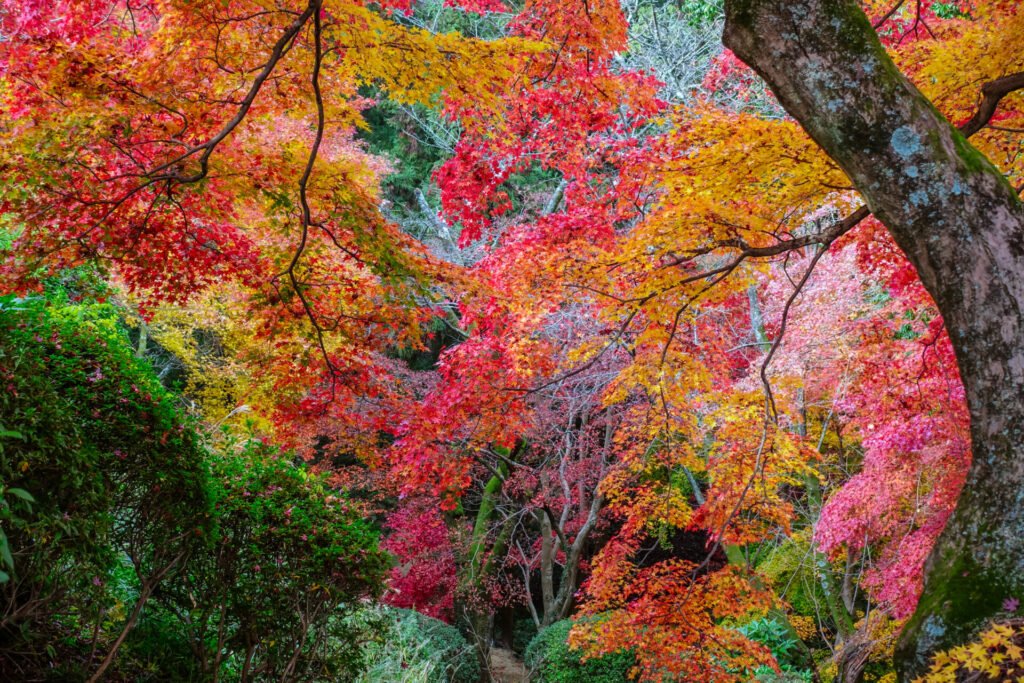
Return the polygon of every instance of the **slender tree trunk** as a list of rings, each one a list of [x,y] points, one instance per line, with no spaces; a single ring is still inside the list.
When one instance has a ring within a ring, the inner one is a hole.
[[[134,606],[119,635],[112,645],[108,653],[92,676],[88,679],[88,683],[95,683],[103,678],[106,671],[116,658],[117,653],[130,632],[135,627],[144,607],[160,583],[187,556],[184,551],[168,559],[166,563],[148,577],[140,577],[141,582],[139,595]]]
[[[152,593],[154,586],[145,582],[141,587],[139,596],[133,608],[120,633],[108,652],[106,656],[92,676],[88,679],[88,683],[95,683],[102,679],[107,670],[114,661],[119,650],[127,636],[135,626],[144,606],[147,602]]]
[[[540,575],[543,611],[543,625],[550,625],[555,620],[554,599],[554,570],[555,540],[553,536],[553,530],[548,515],[543,512],[538,512],[538,519],[541,530],[541,544]]]
[[[493,570],[495,556],[504,553],[505,530],[498,534],[493,546],[489,548],[487,543],[495,511],[501,492],[503,479],[507,474],[507,465],[501,464],[497,473],[490,478],[484,488],[479,509],[474,524],[470,546],[469,557],[463,570],[463,582],[473,596],[462,604],[462,617],[471,634],[482,671],[489,671],[489,656],[492,636],[493,614],[481,606],[476,594],[482,589],[483,583]]]
[[[968,640],[974,630],[1000,611],[1005,597],[1024,595],[1024,394],[1024,207],[1006,180],[893,65],[856,0],[726,0],[725,43],[766,80],[783,106],[848,175],[866,201],[869,209],[888,229],[915,267],[943,316],[956,353],[970,411],[973,461],[959,504],[926,564],[926,587],[916,613],[906,627],[897,655],[903,681],[923,671],[931,653]]]
[[[212,683],[219,683],[221,671],[222,651],[223,653],[226,631],[226,619],[227,605],[226,600],[221,606],[219,613],[216,650],[214,656],[212,673],[210,672],[212,676]]]
[[[310,632],[311,626],[316,619],[318,614],[323,606],[323,602],[318,600],[315,607],[310,608],[310,598],[307,598],[304,611],[299,608],[301,628],[300,636],[297,640],[296,646],[280,678],[280,683],[285,683],[292,679],[297,664]]]
[[[250,679],[250,671],[253,657],[258,644],[258,642],[253,642],[248,645],[244,659],[240,677],[240,683],[247,683]]]
[[[771,348],[771,343],[768,339],[759,302],[757,284],[752,284],[748,286],[747,292],[750,310],[750,320],[751,326],[756,342],[762,351],[767,351]]]
[[[135,355],[138,358],[144,358],[147,351],[148,333],[148,327],[146,323],[140,320],[139,323],[139,333],[138,342]]]

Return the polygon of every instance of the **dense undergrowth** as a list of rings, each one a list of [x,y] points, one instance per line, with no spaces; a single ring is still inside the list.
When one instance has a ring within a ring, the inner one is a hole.
[[[0,478],[4,506],[0,510],[0,600],[0,678],[7,680],[81,680],[104,673],[109,680],[334,680],[352,677],[361,666],[359,642],[376,628],[349,618],[380,591],[387,557],[377,548],[377,532],[352,509],[344,497],[288,454],[260,440],[207,432],[182,410],[179,396],[159,384],[149,362],[136,356],[117,306],[88,298],[72,301],[65,290],[56,286],[45,296],[0,298]]]

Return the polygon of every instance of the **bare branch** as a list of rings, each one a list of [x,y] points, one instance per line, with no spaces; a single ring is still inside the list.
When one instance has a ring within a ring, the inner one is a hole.
[[[981,90],[982,98],[977,111],[972,118],[958,128],[965,137],[969,137],[983,128],[992,118],[1000,101],[1007,95],[1017,90],[1024,89],[1024,71],[1011,75],[1005,76],[985,84]]]

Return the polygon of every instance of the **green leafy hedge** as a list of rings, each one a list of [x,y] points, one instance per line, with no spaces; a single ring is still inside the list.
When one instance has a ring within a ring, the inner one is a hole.
[[[0,509],[0,524],[5,540],[4,569],[10,578],[0,588],[7,612],[0,617],[0,643],[16,629],[52,629],[57,616],[72,624],[97,618],[110,598],[107,578],[119,556],[126,556],[141,578],[172,572],[211,527],[211,512],[203,450],[196,432],[176,408],[176,400],[158,384],[144,361],[135,358],[112,306],[2,297],[0,304],[0,484],[6,491],[24,490],[35,502],[21,500]]]
[[[526,664],[534,674],[533,681],[540,683],[620,683],[629,680],[629,672],[635,664],[633,653],[625,651],[584,661],[580,652],[569,647],[568,636],[574,622],[570,620],[562,620],[542,629],[527,646],[525,657]]]
[[[327,679],[357,670],[358,654],[355,643],[360,634],[345,626],[343,616],[357,607],[359,599],[374,597],[381,590],[387,557],[377,549],[377,534],[344,499],[327,487],[323,478],[295,465],[284,453],[255,439],[239,443],[230,443],[208,456],[211,475],[208,491],[213,504],[215,524],[208,549],[191,560],[186,568],[163,590],[159,600],[175,614],[193,613],[181,625],[205,672],[226,666],[248,671],[258,667],[262,675],[275,680],[292,670],[293,675],[316,669]],[[204,609],[198,613],[191,608],[196,596],[202,596]]]
[[[378,637],[365,647],[366,668],[357,683],[374,683],[386,681],[400,681],[404,683],[478,683],[481,679],[481,668],[474,648],[455,627],[412,610],[380,606],[366,611],[363,617],[378,626]]]
[[[43,298],[0,297],[0,572],[0,680],[82,680],[103,669],[111,680],[220,680],[351,680],[360,668],[358,643],[365,635],[344,618],[364,600],[379,594],[387,562],[373,529],[343,497],[285,453],[258,440],[221,437],[215,444],[179,410],[180,399],[160,385],[146,360],[136,357],[115,305],[93,302],[73,303],[58,290]]]

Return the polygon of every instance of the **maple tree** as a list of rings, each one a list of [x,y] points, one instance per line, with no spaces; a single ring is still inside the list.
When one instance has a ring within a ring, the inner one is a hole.
[[[158,380],[180,392],[193,416],[229,439],[254,435],[289,446],[379,526],[394,562],[384,600],[462,625],[486,670],[500,615],[518,614],[540,628],[577,616],[567,642],[591,659],[628,650],[638,680],[767,680],[791,674],[850,681],[890,676],[897,631],[902,681],[926,672],[933,652],[960,645],[935,661],[933,673],[948,680],[957,666],[988,671],[1015,657],[1015,633],[997,625],[975,646],[964,644],[979,626],[1014,613],[1022,597],[1015,456],[1019,425],[1021,234],[1024,13],[1011,1],[687,0],[673,7],[651,0],[397,1],[325,0],[63,0],[58,4],[5,0],[0,8],[0,96],[3,100],[0,287],[30,298],[77,268],[92,267],[113,290],[76,284],[80,298],[111,297]],[[257,669],[290,675],[300,660],[268,653]],[[224,601],[217,626],[226,634],[239,619]]]
[[[15,2],[5,5],[3,33],[19,37],[4,49],[6,130],[19,143],[4,150],[4,209],[34,218],[18,224],[12,240],[17,259],[5,260],[5,281],[22,291],[45,274],[89,259],[107,266],[150,307],[160,301],[180,302],[217,282],[239,287],[257,318],[250,334],[274,340],[281,352],[272,356],[274,378],[310,377],[310,382],[291,385],[329,384],[333,410],[345,411],[343,377],[376,378],[375,351],[414,338],[422,313],[395,301],[433,270],[413,243],[375,211],[376,178],[384,166],[369,158],[353,136],[368,100],[357,93],[361,84],[371,83],[403,102],[428,102],[444,88],[460,89],[465,99],[484,106],[513,63],[517,49],[403,26],[356,3],[269,4],[72,2],[56,7]],[[423,75],[421,65],[431,59],[444,66]],[[476,77],[477,70],[493,75],[490,81]]]

